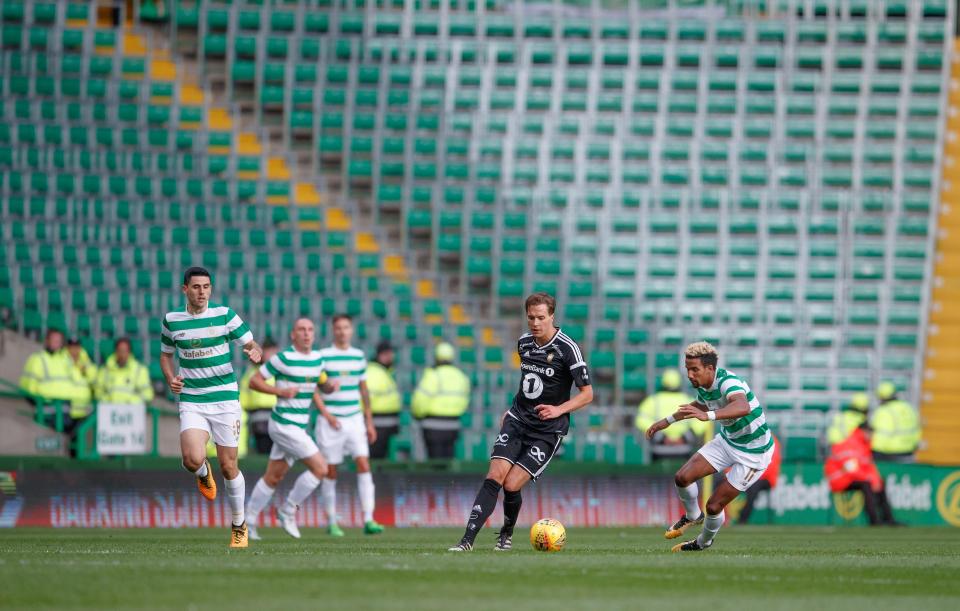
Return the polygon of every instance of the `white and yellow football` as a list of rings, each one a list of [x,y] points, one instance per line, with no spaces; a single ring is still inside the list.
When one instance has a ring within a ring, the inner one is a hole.
[[[558,552],[563,549],[566,541],[566,532],[564,526],[557,520],[548,518],[539,520],[531,527],[530,536],[530,541],[533,548],[538,551],[545,552]]]

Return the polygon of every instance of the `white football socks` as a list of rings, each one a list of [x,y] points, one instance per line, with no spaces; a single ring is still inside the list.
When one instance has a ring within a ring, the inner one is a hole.
[[[251,523],[256,524],[259,515],[268,505],[276,490],[270,487],[261,476],[252,491],[247,505],[246,512]]]
[[[374,510],[375,506],[375,488],[371,472],[357,473],[357,480],[358,490],[363,516],[364,522],[369,522],[373,521]]]
[[[243,524],[245,517],[244,503],[245,495],[245,482],[242,473],[239,471],[237,477],[232,480],[224,479],[228,500],[232,514],[232,523],[236,526]]]
[[[307,470],[302,473],[297,479],[290,493],[288,495],[283,510],[287,514],[295,513],[298,508],[314,491],[319,486],[321,482],[311,471]]]
[[[208,472],[207,463],[205,460],[201,465],[201,467],[195,471],[190,471],[198,477],[205,477]]]
[[[698,491],[698,484],[695,482],[686,487],[676,486],[678,496],[685,508],[686,517],[691,520],[699,519],[702,513],[699,506]]]
[[[719,514],[715,515],[707,514],[704,523],[703,528],[697,540],[701,547],[706,547],[711,544],[723,524],[725,515],[722,510]]]
[[[336,515],[336,479],[324,478],[321,484],[321,492],[329,524],[336,524],[337,520]]]

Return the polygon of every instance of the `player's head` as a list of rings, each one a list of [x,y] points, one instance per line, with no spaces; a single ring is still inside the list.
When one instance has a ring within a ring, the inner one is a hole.
[[[544,292],[537,292],[528,296],[525,302],[525,310],[530,333],[536,338],[543,338],[548,336],[552,333],[554,326],[554,315],[556,304],[554,297]]]
[[[394,350],[391,344],[387,341],[381,341],[376,348],[375,361],[379,363],[383,366],[389,369],[393,366],[395,357]]]
[[[204,268],[195,266],[187,269],[184,273],[182,290],[191,308],[195,310],[206,308],[212,291],[212,283],[210,273]]]
[[[704,341],[693,343],[687,346],[684,352],[685,358],[685,365],[688,379],[694,388],[709,387],[714,382],[718,360],[718,353],[715,347]]]
[[[130,338],[122,337],[115,340],[114,351],[115,362],[121,367],[124,367],[127,363],[131,355],[132,347]]]
[[[61,330],[54,328],[49,328],[46,334],[44,344],[46,350],[50,353],[55,353],[62,349],[64,345],[64,335]]]
[[[344,347],[351,344],[353,336],[353,328],[352,317],[344,313],[334,315],[332,322],[332,327],[334,343],[339,346]]]
[[[682,380],[681,375],[679,371],[671,368],[671,369],[664,370],[661,376],[661,386],[662,390],[672,392],[680,391]]]
[[[298,351],[305,352],[310,350],[314,343],[315,329],[313,322],[309,318],[301,317],[296,320],[292,327],[290,335],[291,340],[294,346]]]

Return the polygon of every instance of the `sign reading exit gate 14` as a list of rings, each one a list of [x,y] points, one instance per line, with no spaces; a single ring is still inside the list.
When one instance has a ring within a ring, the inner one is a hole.
[[[142,454],[146,452],[146,410],[144,404],[134,405],[128,405],[100,403],[97,408],[97,449],[100,455],[134,454]]]

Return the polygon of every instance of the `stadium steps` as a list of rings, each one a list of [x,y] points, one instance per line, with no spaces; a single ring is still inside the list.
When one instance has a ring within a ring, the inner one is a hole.
[[[955,40],[949,98],[949,108],[944,150],[943,185],[939,218],[940,230],[936,244],[937,254],[934,267],[921,411],[923,426],[923,443],[917,459],[921,462],[939,464],[960,464],[960,422],[956,417],[956,402],[953,394],[960,371],[960,143],[960,40]]]
[[[297,163],[295,154],[287,147],[277,145],[277,129],[266,124],[255,105],[242,103],[211,84],[219,77],[227,76],[198,63],[196,53],[176,53],[176,65],[169,66],[187,74],[204,74],[214,101],[229,105],[233,111],[228,117],[221,114],[223,121],[235,121],[244,126],[252,126],[265,136],[261,139],[252,133],[242,134],[239,145],[249,147],[251,154],[260,152],[261,148],[281,155],[270,159],[267,169],[267,180],[293,180],[292,202],[283,196],[266,198],[269,205],[318,206],[326,212],[322,218],[328,230],[352,232],[354,242],[354,251],[358,254],[380,255],[382,274],[389,279],[412,284],[414,296],[423,299],[441,299],[446,311],[441,315],[429,314],[424,317],[424,324],[473,325],[480,331],[478,343],[471,338],[457,337],[455,343],[462,347],[471,348],[477,343],[483,348],[502,347],[504,339],[519,332],[519,325],[512,321],[508,323],[483,315],[474,300],[457,297],[458,276],[425,269],[416,256],[369,214],[364,214],[363,206],[337,189],[321,175],[311,171],[305,173],[303,164]],[[177,41],[154,36],[165,48],[176,47]],[[301,222],[299,228],[303,230],[320,229],[308,223]],[[151,32],[162,32],[151,27]],[[491,364],[499,366],[502,360]]]

